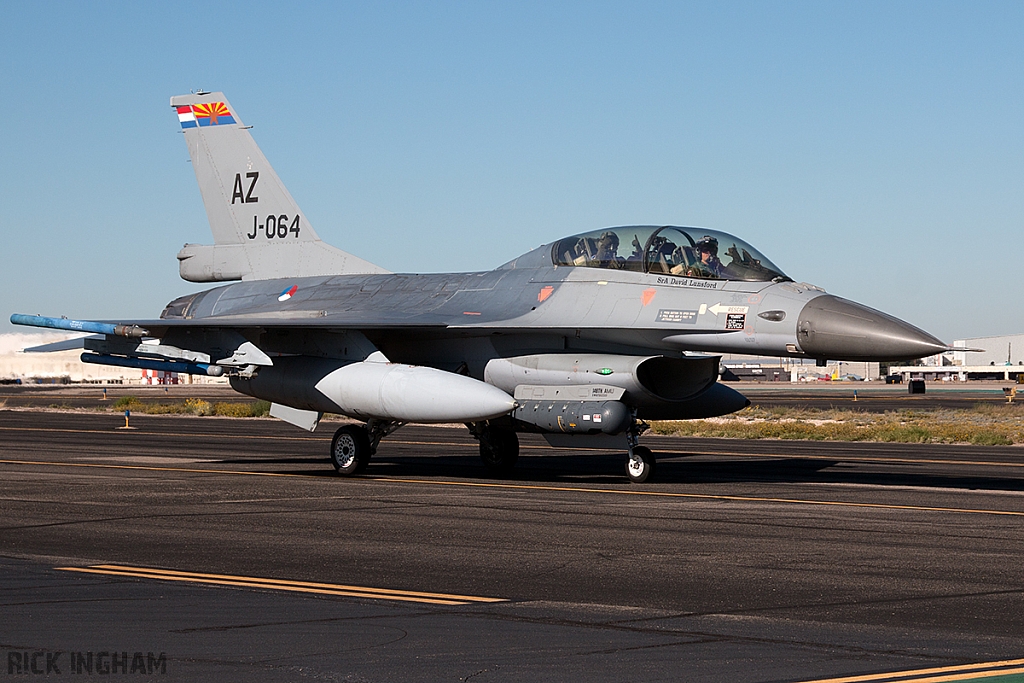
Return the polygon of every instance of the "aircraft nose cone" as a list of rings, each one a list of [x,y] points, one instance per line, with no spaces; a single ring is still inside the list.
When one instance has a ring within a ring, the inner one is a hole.
[[[831,295],[822,295],[811,300],[804,307],[798,319],[797,330],[798,343],[803,352],[813,357],[836,360],[871,361],[915,359],[945,351],[948,346],[930,334],[897,318],[854,302]]]

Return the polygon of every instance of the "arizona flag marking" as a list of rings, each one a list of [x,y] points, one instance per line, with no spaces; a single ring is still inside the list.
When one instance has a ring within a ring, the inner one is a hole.
[[[211,103],[177,106],[176,109],[182,129],[187,128],[204,127],[229,124],[235,124],[236,121],[224,102],[215,102]]]
[[[194,113],[198,124],[201,127],[236,123],[224,102],[214,102],[212,103],[191,105]]]

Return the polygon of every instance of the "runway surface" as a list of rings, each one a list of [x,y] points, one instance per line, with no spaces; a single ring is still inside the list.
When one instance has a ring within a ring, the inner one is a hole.
[[[8,661],[43,668],[47,653],[65,675],[114,651],[124,667],[164,661],[164,680],[511,681],[806,681],[858,676],[880,681],[906,670],[905,681],[1009,680],[1024,674],[1024,449],[1002,447],[740,441],[649,437],[644,442],[659,453],[659,482],[641,487],[625,483],[622,454],[553,450],[526,436],[518,471],[508,480],[489,479],[465,429],[406,427],[386,438],[363,478],[339,479],[325,460],[333,424],[310,435],[273,420],[136,416],[127,432],[119,415],[2,410],[0,414],[0,605],[0,639]]]

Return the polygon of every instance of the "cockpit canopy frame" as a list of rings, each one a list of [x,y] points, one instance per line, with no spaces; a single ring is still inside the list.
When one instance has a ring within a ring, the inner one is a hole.
[[[705,228],[670,226],[626,226],[592,231],[571,236],[553,243],[551,256],[554,266],[565,266],[600,268],[708,279],[748,281],[790,281],[785,274],[759,251],[744,241],[730,234]],[[619,236],[632,239],[628,248]],[[728,262],[721,261],[724,255]]]

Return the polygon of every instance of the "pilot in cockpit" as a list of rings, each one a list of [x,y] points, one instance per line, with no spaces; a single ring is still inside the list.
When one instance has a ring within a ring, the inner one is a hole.
[[[618,256],[619,239],[616,233],[611,231],[606,231],[600,235],[597,241],[597,251],[595,259],[600,267],[611,268],[622,268],[623,261],[625,260]]]
[[[695,243],[693,250],[699,261],[687,269],[686,275],[694,277],[715,278],[723,278],[724,268],[718,256],[718,240],[710,236],[705,236]]]

